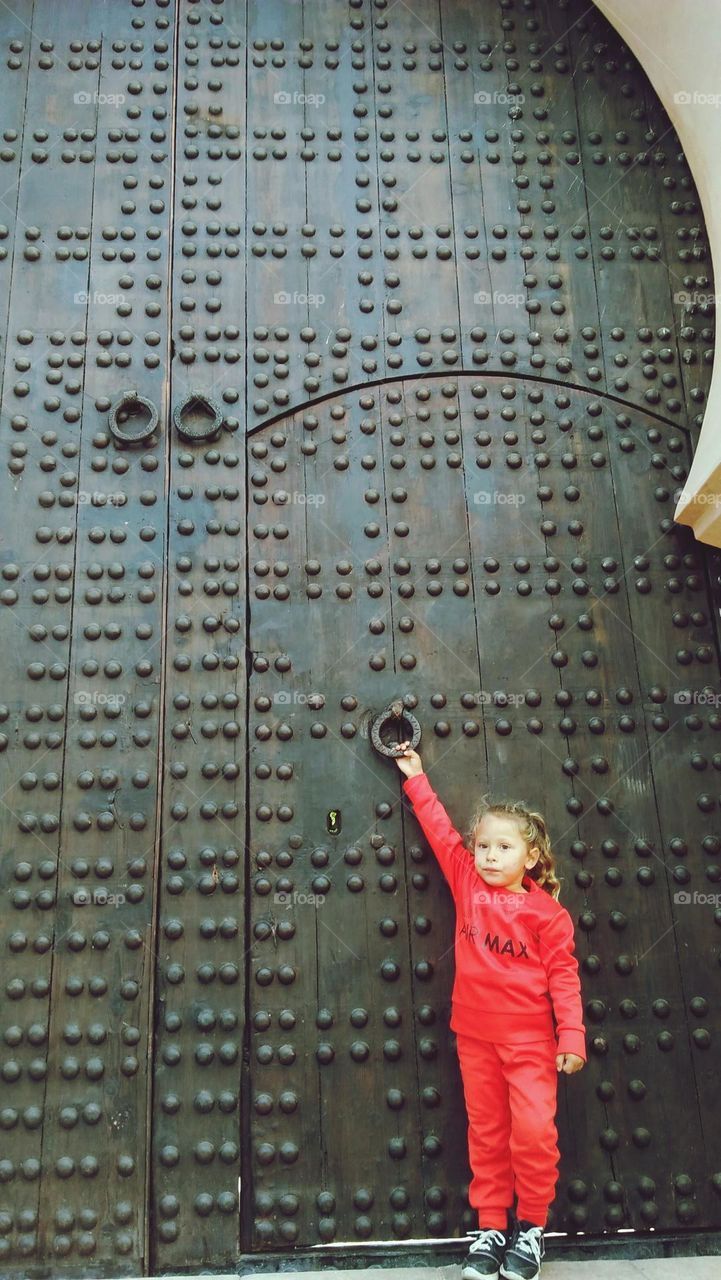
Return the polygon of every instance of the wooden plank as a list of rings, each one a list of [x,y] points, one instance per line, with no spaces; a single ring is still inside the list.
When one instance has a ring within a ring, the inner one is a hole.
[[[551,0],[541,0],[533,15],[513,26],[515,77],[523,87],[525,136],[521,145],[527,149],[529,170],[537,176],[521,194],[526,204],[521,247],[528,253],[529,327],[541,338],[533,353],[533,367],[560,381],[579,382],[598,387],[605,385],[601,329],[595,279],[597,243],[592,236],[588,212],[589,194],[597,172],[582,144],[567,26],[578,16],[562,10]]]
[[[658,737],[647,722],[648,688],[640,677],[638,646],[629,597],[633,589],[623,551],[637,537],[646,548],[654,542],[649,493],[644,483],[635,487],[634,515],[615,490],[612,460],[622,457],[612,408],[576,392],[569,413],[574,423],[548,477],[556,492],[549,508],[559,523],[554,543],[562,563],[561,579],[569,613],[560,644],[568,662],[561,669],[563,687],[570,699],[566,714],[569,724],[568,751],[575,763],[574,799],[579,808],[575,824],[584,854],[581,866],[588,879],[586,909],[593,924],[588,940],[592,955],[585,968],[592,1071],[598,1095],[605,1097],[608,1116],[601,1134],[613,1161],[613,1175],[628,1191],[622,1207],[614,1209],[614,1221],[641,1229],[646,1213],[631,1190],[657,1174],[668,1092],[682,1090],[694,1069],[687,1049],[684,1010],[672,1002],[662,1028],[677,1041],[675,1052],[659,1055],[659,993],[676,991],[679,978],[666,866],[655,798]],[[685,1115],[694,1178],[701,1178],[701,1121],[695,1107]],[[665,1217],[673,1216],[671,1186],[659,1187],[657,1211]],[[634,434],[640,438],[655,424],[634,414]],[[616,962],[599,968],[597,959],[610,950]],[[570,532],[570,515],[578,518],[581,528]],[[633,1082],[641,1079],[647,1087],[640,1096]],[[587,1132],[587,1146],[598,1142],[598,1134]],[[625,1089],[612,1084],[619,1078],[629,1081]],[[594,1206],[599,1221],[603,1203]]]
[[[534,348],[527,342],[529,290],[521,253],[524,243],[519,234],[528,221],[528,176],[525,171],[526,154],[519,144],[525,137],[523,95],[517,77],[506,68],[503,44],[506,25],[513,20],[499,8],[490,5],[481,14],[471,0],[442,0],[440,33],[443,43],[460,311],[462,319],[463,366],[531,373]]]
[[[152,1161],[151,1271],[233,1266],[240,1252],[241,1145],[245,1118],[241,1108],[246,1009],[245,904],[245,812],[244,540],[241,506],[245,492],[243,421],[245,327],[243,230],[246,66],[244,5],[238,1],[219,10],[181,6],[174,156],[174,247],[170,327],[174,342],[166,433],[168,532],[166,624],[159,642],[165,674],[162,770],[163,782],[156,973]],[[223,421],[216,435],[195,439],[180,435],[174,417],[191,398],[179,421],[183,431],[210,431],[217,411]]]
[[[708,1180],[718,1139],[716,1112],[711,1104],[713,1073],[708,1051],[712,1042],[710,1011],[718,1002],[718,936],[714,918],[719,876],[716,857],[721,848],[718,804],[709,785],[717,726],[718,678],[715,674],[714,605],[689,531],[673,524],[658,463],[679,456],[667,450],[673,429],[632,412],[627,429],[618,432],[610,456],[614,489],[623,530],[623,566],[628,584],[629,609],[652,762],[659,840],[652,868],[666,870],[658,891],[667,895],[647,969],[653,995],[657,1052],[653,1069],[655,1088],[661,1069],[664,1079],[675,1079],[690,1099],[684,1111],[684,1130],[694,1136],[669,1161],[655,1196],[667,1221],[709,1226],[715,1218]],[[657,976],[663,963],[677,965],[675,980],[662,987]],[[663,1139],[659,1127],[653,1137],[659,1151]],[[693,1097],[687,1082],[694,1079]]]
[[[679,387],[663,385],[666,352],[675,346],[665,331],[674,312],[670,276],[664,263],[658,213],[663,196],[662,170],[653,164],[648,153],[645,92],[619,36],[596,10],[570,28],[568,35],[577,98],[582,161],[588,189],[588,214],[593,244],[598,246],[595,272],[608,391],[652,411],[674,418]],[[596,105],[599,99],[605,103],[601,118]]]
[[[482,687],[476,634],[471,539],[464,487],[464,422],[456,378],[413,380],[388,386],[382,404],[388,515],[395,666],[398,696],[406,697],[424,732],[420,746],[424,767],[449,813],[464,833],[469,813],[469,785],[480,789],[485,776],[485,744],[479,695]],[[410,809],[402,813],[412,927],[409,937],[421,1139],[420,1166],[422,1201],[417,1207],[424,1235],[455,1236],[477,1226],[477,1214],[468,1207],[467,1122],[454,1036],[449,1028],[454,970],[455,911],[448,885]],[[414,1191],[417,1179],[411,1170],[407,1176]]]
[[[23,1117],[18,1146],[6,1139],[2,1208],[10,1212],[14,1228],[3,1237],[3,1271],[13,1275],[62,1257],[69,1268],[88,1265],[117,1274],[137,1269],[142,1255],[142,1140],[132,1148],[140,1151],[139,1212],[107,1223],[121,1177],[105,1141],[111,1126],[103,1083],[106,1072],[119,1077],[121,1059],[129,1064],[134,1051],[108,1035],[110,1005],[120,999],[118,938],[95,927],[93,955],[88,954],[87,908],[67,902],[65,894],[82,861],[83,818],[75,811],[72,854],[62,842],[69,808],[78,797],[72,743],[81,712],[73,695],[85,675],[77,665],[74,584],[82,554],[77,552],[78,490],[83,482],[80,444],[87,340],[96,131],[101,105],[101,35],[110,26],[106,5],[75,4],[74,19],[86,33],[82,78],[74,74],[67,12],[59,7],[43,15],[42,32],[26,6],[17,7],[14,15],[23,28],[21,63],[27,70],[22,141],[17,143],[20,185],[5,196],[16,220],[3,393],[3,415],[11,466],[3,470],[5,687],[13,693],[6,723],[11,750],[4,758],[2,815],[7,883],[25,920],[7,919],[6,990],[14,1000],[8,1032],[18,1050],[16,1087],[4,1118]],[[120,1140],[114,1158],[126,1159],[124,1112],[144,1115],[143,1079],[128,1069],[118,1084]]]
[[[4,1069],[6,1100],[3,1136],[3,1184],[0,1209],[14,1219],[19,1212],[36,1228],[39,1220],[41,1131],[20,1128],[20,1114],[42,1114],[45,1077],[33,1078],[29,1071],[43,1045],[30,1042],[26,1028],[39,1025],[28,1008],[27,1023],[20,1011],[31,993],[41,998],[49,991],[52,929],[46,925],[47,908],[41,910],[39,868],[45,873],[56,866],[57,838],[51,833],[18,829],[28,802],[21,780],[27,770],[29,783],[33,764],[56,748],[44,743],[35,723],[23,723],[27,706],[38,706],[37,682],[28,675],[27,635],[37,619],[37,606],[32,600],[34,547],[24,548],[19,514],[31,503],[36,506],[46,478],[39,473],[38,460],[44,448],[40,439],[32,436],[28,449],[22,396],[15,393],[27,376],[27,364],[16,370],[11,360],[27,361],[26,344],[21,344],[10,331],[16,314],[10,310],[25,291],[23,253],[30,248],[17,217],[25,120],[24,111],[31,61],[32,0],[28,0],[0,16],[1,41],[7,67],[3,85],[2,112],[5,140],[0,178],[3,184],[0,277],[2,315],[0,331],[0,386],[3,436],[8,443],[6,465],[0,469],[0,492],[3,510],[12,518],[0,533],[0,561],[2,568],[0,631],[5,658],[0,725],[0,835],[3,851],[0,867],[0,883],[8,910],[2,919],[2,952],[5,981],[2,997],[3,1035],[8,1055]],[[0,1239],[0,1257],[7,1275],[19,1275],[23,1268],[17,1228]],[[15,1174],[24,1162],[31,1175],[24,1186]],[[54,621],[65,625],[69,610],[58,607]],[[21,909],[33,927],[22,929],[16,915]],[[31,1250],[37,1255],[38,1239],[36,1230],[29,1232]],[[28,869],[37,886],[34,897],[26,882]],[[60,740],[53,724],[47,724],[47,733]],[[30,461],[30,489],[25,473]]]
[[[1,36],[8,74],[4,78],[2,105],[2,122],[4,146],[0,155],[0,180],[2,184],[2,197],[0,201],[0,338],[0,403],[2,403],[2,391],[10,318],[11,285],[15,248],[14,237],[18,198],[23,134],[25,126],[25,104],[29,71],[29,36],[32,26],[34,0],[22,0],[3,14]]]
[[[298,721],[310,721],[310,709],[298,700],[306,688],[302,673],[310,656],[304,643],[307,587],[316,580],[304,570],[308,559],[302,417],[301,413],[274,429],[264,428],[249,437],[248,589],[248,649],[253,658],[248,683],[248,798],[249,910],[247,943],[249,967],[249,1070],[248,1137],[252,1158],[247,1210],[253,1214],[251,1243],[254,1249],[275,1248],[316,1239],[318,1207],[314,1201],[324,1177],[315,1035],[317,1014],[318,932],[315,909],[305,901],[297,908],[285,895],[314,893],[312,851],[306,836],[305,738]]]
[[[359,12],[348,11],[342,4],[308,2],[303,10],[305,60],[303,109],[299,120],[305,136],[306,211],[305,226],[297,251],[303,254],[307,268],[307,307],[303,340],[303,382],[295,392],[295,400],[342,391],[347,386],[362,384],[385,372],[384,333],[385,305],[388,291],[384,286],[384,259],[390,289],[396,241],[383,242],[379,214],[378,170],[379,132],[386,127],[378,115],[372,61],[370,22]]]
[[[65,746],[50,1031],[50,1065],[44,1127],[45,1149],[57,1152],[43,1173],[44,1253],[79,1269],[90,1256],[96,1267],[131,1274],[146,1263],[152,931],[154,912],[160,673],[158,641],[163,629],[162,575],[165,563],[165,484],[162,431],[144,445],[119,446],[107,428],[108,410],[130,388],[151,401],[164,421],[168,333],[160,314],[167,304],[170,208],[150,206],[167,191],[171,125],[151,85],[129,94],[127,59],[118,57],[133,35],[126,11],[108,7],[77,14],[81,29],[96,34],[85,46],[99,66],[92,80],[69,81],[98,101],[59,103],[58,120],[78,128],[86,151],[92,136],[94,159],[67,172],[66,208],[56,214],[75,234],[58,233],[57,274],[69,280],[88,262],[87,295],[77,294],[74,330],[86,329],[83,422],[73,497],[77,504],[67,741]],[[138,198],[145,182],[150,199]],[[93,1116],[91,1145],[87,1119]]]
[[[655,171],[660,178],[662,193],[658,202],[659,248],[668,271],[673,305],[673,319],[666,327],[671,332],[662,336],[666,345],[658,355],[664,367],[660,370],[662,381],[670,387],[673,399],[666,400],[666,409],[672,411],[675,420],[698,431],[702,423],[712,374],[715,309],[711,255],[698,192],[679,140],[667,114],[650,84],[646,81],[644,102],[648,129],[648,144]]]
[[[545,817],[556,859],[563,904],[577,922],[586,904],[585,883],[574,874],[573,843],[577,833],[567,807],[573,784],[567,770],[568,753],[561,729],[564,702],[562,673],[555,658],[563,643],[567,622],[559,595],[564,571],[548,519],[552,509],[550,477],[558,465],[558,450],[564,438],[564,407],[570,396],[561,388],[487,377],[463,385],[468,438],[466,478],[468,512],[474,541],[475,591],[488,755],[488,787],[495,796],[522,800]],[[568,1209],[564,1188],[577,1176],[587,1177],[589,1161],[595,1178],[594,1146],[584,1140],[590,1130],[595,1135],[599,1117],[589,1089],[582,1106],[574,1105],[572,1127],[565,1119],[565,1096],[562,1081],[559,1086],[562,1164],[553,1212],[555,1224],[562,1229]],[[576,933],[576,953],[581,967],[589,950],[582,933]]]
[[[301,250],[306,222],[306,169],[309,162],[303,159],[305,72],[301,64],[306,56],[299,43],[303,40],[303,4],[287,4],[282,0],[247,0],[247,194],[245,210],[246,282],[246,316],[248,339],[247,417],[250,427],[291,408],[306,396],[302,390],[308,347],[300,334],[308,325],[308,266]]]
[[[373,389],[328,402],[320,408],[313,449],[305,458],[305,493],[325,500],[307,506],[307,550],[319,595],[308,599],[304,627],[308,652],[302,663],[307,690],[325,698],[326,716],[306,705],[304,718],[331,724],[306,747],[304,806],[311,842],[328,851],[332,892],[317,913],[318,1003],[333,1015],[333,1028],[319,1037],[335,1044],[334,1062],[321,1069],[319,1080],[324,1181],[336,1201],[334,1233],[339,1240],[412,1238],[418,1234],[417,1174],[421,1150],[411,986],[408,888],[393,805],[397,795],[397,768],[377,758],[368,738],[369,721],[398,693],[387,518],[381,493],[386,470],[385,427],[379,394]],[[342,832],[334,838],[324,831],[325,813],[331,808],[342,812]],[[376,1114],[378,1122],[359,1135],[358,1116]],[[348,1151],[355,1151],[349,1178]]]
[[[441,49],[439,0],[418,0],[413,6],[401,5],[373,16],[374,39],[389,45],[389,78],[378,81],[378,113],[387,125],[380,130],[380,140],[389,142],[388,159],[379,153],[379,194],[382,237],[401,251],[394,257],[393,293],[386,303],[387,344],[395,343],[400,362],[391,366],[410,373],[456,367],[461,361],[459,308],[453,237],[448,128]],[[393,123],[400,112],[405,129],[402,136]],[[433,310],[429,308],[429,279],[433,281]],[[400,335],[400,345],[390,334]]]

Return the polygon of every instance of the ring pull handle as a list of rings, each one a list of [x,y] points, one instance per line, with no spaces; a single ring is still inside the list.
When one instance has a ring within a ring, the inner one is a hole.
[[[401,699],[396,699],[373,720],[370,733],[371,743],[378,754],[388,758],[395,758],[399,753],[399,743],[410,738],[411,749],[415,749],[420,741],[422,732],[419,721],[405,708]],[[398,735],[394,742],[391,737],[394,732]]]
[[[159,413],[152,401],[138,394],[136,390],[128,390],[122,394],[109,411],[108,422],[110,431],[116,441],[126,445],[132,445],[147,441],[157,429],[159,421]],[[144,409],[149,415],[148,421],[136,426],[132,431],[127,431],[124,425],[137,409]]]
[[[223,413],[219,404],[204,393],[191,391],[173,410],[173,421],[178,434],[183,438],[192,442],[215,439],[219,434],[223,421]]]

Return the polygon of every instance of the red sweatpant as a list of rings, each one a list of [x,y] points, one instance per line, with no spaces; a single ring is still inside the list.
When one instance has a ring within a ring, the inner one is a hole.
[[[514,1186],[518,1197],[517,1217],[545,1227],[557,1180],[559,1153],[555,1121],[558,1075],[555,1060],[558,1049],[554,1038],[519,1044],[489,1042],[457,1033],[457,1047],[468,1117],[469,1161],[473,1175],[469,1188],[469,1204],[478,1210],[479,1226],[506,1229],[506,1211],[513,1206]]]

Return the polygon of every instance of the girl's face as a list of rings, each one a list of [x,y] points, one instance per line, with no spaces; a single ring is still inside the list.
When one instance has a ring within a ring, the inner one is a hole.
[[[477,872],[489,885],[514,891],[522,891],[522,878],[524,871],[533,867],[538,859],[540,851],[536,846],[529,848],[521,835],[517,821],[512,818],[489,813],[484,816],[477,830],[474,851],[474,859]]]

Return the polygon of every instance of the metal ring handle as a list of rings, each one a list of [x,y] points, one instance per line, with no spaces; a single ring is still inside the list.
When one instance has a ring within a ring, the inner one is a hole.
[[[373,747],[380,755],[390,758],[396,757],[399,753],[399,744],[386,743],[380,734],[387,724],[392,722],[397,726],[399,734],[399,742],[408,738],[408,734],[401,734],[401,728],[404,724],[410,727],[410,748],[415,750],[421,738],[421,727],[419,722],[404,706],[401,700],[397,699],[376,717],[372,722],[370,736]]]
[[[125,392],[111,408],[108,417],[108,422],[111,433],[116,440],[124,444],[134,444],[143,442],[149,439],[158,427],[159,413],[152,401],[140,395],[133,389]],[[150,418],[147,424],[135,433],[129,434],[124,431],[118,421],[118,416],[122,410],[127,409],[132,406],[142,406],[150,412]]]
[[[212,440],[217,436],[221,428],[223,420],[223,413],[219,404],[203,393],[199,392],[190,392],[183,401],[176,406],[173,412],[173,421],[176,429],[180,436],[189,441]],[[209,411],[212,416],[212,421],[207,421],[196,429],[183,422],[183,415],[196,406]]]

